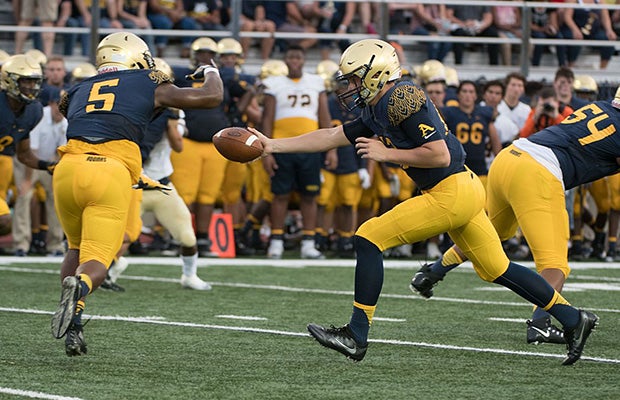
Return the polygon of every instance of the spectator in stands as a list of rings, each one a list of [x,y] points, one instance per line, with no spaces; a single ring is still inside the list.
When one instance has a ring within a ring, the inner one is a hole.
[[[253,31],[270,33],[272,35],[276,29],[275,22],[266,18],[265,9],[261,1],[249,0],[242,0],[242,8],[240,18],[240,30],[243,32]],[[275,40],[272,36],[260,39],[261,59],[266,60],[270,58],[273,48]],[[241,37],[239,41],[242,45],[243,53],[245,57],[249,56],[248,52],[252,42],[252,37]]]
[[[221,2],[214,0],[183,0],[184,7],[189,17],[193,19],[196,30],[218,30],[220,31],[225,30],[221,19],[222,13]]]
[[[507,75],[505,82],[506,88],[504,98],[497,107],[498,112],[507,116],[517,125],[519,130],[522,128],[531,110],[531,107],[520,100],[525,91],[526,78],[521,73],[514,72]]]
[[[151,24],[147,16],[147,12],[148,0],[118,0],[118,14],[120,22],[124,28],[133,29],[151,29]],[[141,35],[141,36],[147,44],[152,52],[155,50],[154,40],[151,35]]]
[[[572,114],[573,110],[570,106],[563,104],[558,98],[555,91],[552,87],[542,88],[538,97],[534,102],[533,107],[522,129],[521,129],[518,137],[525,138],[549,126],[556,125],[560,123],[563,119]]]
[[[316,1],[312,3],[312,14],[318,18],[318,33],[334,33],[343,34],[351,31],[349,28],[354,19],[356,6],[354,2],[348,1]],[[319,43],[322,60],[328,60],[330,51],[334,41],[327,39],[322,39]],[[349,46],[350,42],[345,39],[338,39],[336,42],[341,53]]]
[[[451,35],[455,36],[482,37],[487,37],[498,38],[497,28],[493,24],[493,16],[490,6],[452,5],[447,5],[447,14],[448,18],[453,25]],[[488,43],[487,46],[489,61],[490,65],[499,65],[499,44]],[[453,46],[455,64],[459,65],[463,63],[463,55],[465,47],[465,43],[454,43]]]
[[[58,17],[58,3],[54,0],[13,0],[14,7],[19,13],[18,26],[31,26],[37,20],[42,27],[53,27],[55,22]],[[41,36],[43,40],[43,51],[48,57],[53,53],[53,49],[55,34],[54,32],[43,32]],[[24,31],[15,32],[15,54],[23,53],[24,48],[24,44],[28,36],[28,32]]]
[[[409,22],[406,27],[401,27],[390,25],[392,33],[398,33],[414,35],[449,35],[449,22],[447,18],[446,7],[444,4],[438,5],[434,4],[428,5],[417,3],[390,3],[389,8],[394,12],[410,12]],[[432,59],[442,61],[452,48],[452,44],[447,42],[429,42],[426,44],[427,50],[427,59]],[[392,12],[390,22],[393,22],[394,15]]]
[[[493,23],[496,27],[500,38],[510,38],[508,39],[522,38],[521,19],[521,10],[518,6],[502,5],[497,5],[492,7]],[[502,43],[500,46],[504,66],[505,65],[512,65],[512,44],[508,43]]]
[[[481,105],[485,105],[493,108],[495,115],[494,124],[498,134],[502,147],[506,147],[512,143],[518,136],[519,132],[519,126],[506,115],[499,112],[498,107],[505,95],[505,85],[503,81],[499,80],[492,80],[484,84],[482,92],[482,98]]]
[[[148,0],[147,17],[154,29],[172,29],[193,30],[195,27],[195,23],[187,14],[184,8],[183,0]],[[156,51],[157,57],[163,57],[165,49],[169,40],[168,36],[157,36],[155,39]],[[190,53],[190,47],[194,38],[187,36],[181,37],[182,48],[180,56],[183,58],[188,58]]]
[[[310,20],[305,20],[302,15],[298,5],[295,1],[287,1],[269,0],[264,2],[266,17],[275,23],[277,32],[308,33],[316,33],[316,28]],[[306,38],[302,39],[286,39],[279,44],[283,47],[294,44],[300,46],[305,50],[313,46],[317,43],[317,39],[313,38]]]
[[[366,33],[371,34],[378,34],[376,27],[375,20],[380,14],[378,8],[380,3],[372,2],[360,2],[358,8],[360,19],[362,26]]]
[[[576,110],[587,104],[588,102],[578,97],[573,94],[573,85],[575,78],[573,71],[567,67],[560,67],[556,72],[554,79],[553,86],[556,92],[556,95],[560,102],[564,104],[569,105],[572,109]]]
[[[62,26],[61,22],[68,27],[90,27],[92,21],[91,8],[92,0],[62,0],[60,7],[60,13],[58,26]],[[102,3],[100,0],[100,7],[99,28],[108,28],[123,29],[122,23],[118,20],[118,9],[115,2],[111,0],[108,0]],[[64,55],[72,55],[76,42],[77,34],[65,34]],[[88,56],[90,53],[90,33],[80,35],[81,47],[83,56]]]
[[[600,40],[613,42],[618,38],[613,29],[608,9],[592,9],[588,8],[588,4],[597,4],[599,0],[566,0],[565,3],[579,3],[578,7],[564,9],[564,24],[560,30],[564,38],[579,40]],[[606,69],[611,58],[615,50],[613,45],[598,47],[600,53],[600,57],[599,69]],[[568,67],[574,67],[582,46],[569,46],[567,51]]]
[[[531,10],[531,19],[530,23],[531,37],[538,39],[562,39],[563,37],[559,30],[560,23],[558,9],[539,7],[533,7]],[[533,48],[531,60],[533,66],[539,66],[544,51],[546,47],[545,45],[534,45]],[[555,49],[558,65],[562,66],[566,65],[566,46],[562,45],[556,45]]]

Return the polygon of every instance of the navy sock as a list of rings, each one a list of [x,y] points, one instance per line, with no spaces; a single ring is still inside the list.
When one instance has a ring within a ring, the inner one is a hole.
[[[366,346],[367,342],[368,334],[370,326],[365,312],[361,309],[354,307],[353,311],[349,325],[353,337],[358,344],[362,346]]]
[[[545,310],[540,307],[536,307],[536,308],[533,313],[532,318],[532,320],[536,320],[546,318],[550,318],[550,314]]]
[[[354,240],[356,255],[355,286],[355,302],[367,306],[376,306],[381,290],[383,282],[383,258],[382,253],[377,246],[365,238],[355,235]],[[370,322],[364,310],[358,307],[354,307],[349,326],[356,342],[362,346],[366,345],[370,326]]]
[[[525,267],[510,261],[507,271],[499,277],[493,282],[508,288],[526,300],[536,305],[541,308],[547,306],[552,300],[555,294],[555,290],[537,273]],[[568,304],[557,303],[549,308],[548,312],[558,320],[565,327],[573,328],[577,323],[579,318],[579,311]]]

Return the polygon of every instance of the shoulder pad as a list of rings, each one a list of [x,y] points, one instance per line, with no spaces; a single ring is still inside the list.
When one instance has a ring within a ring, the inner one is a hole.
[[[426,97],[423,91],[417,87],[412,85],[398,85],[392,92],[388,101],[388,117],[391,125],[398,126],[403,121],[415,113],[419,111],[426,102]]]
[[[159,70],[154,70],[149,73],[149,78],[153,81],[158,85],[164,83],[173,83],[173,82],[169,77],[168,75]]]

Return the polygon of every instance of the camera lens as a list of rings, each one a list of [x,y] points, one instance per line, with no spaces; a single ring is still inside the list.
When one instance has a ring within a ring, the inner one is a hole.
[[[546,103],[543,105],[543,109],[545,112],[549,112],[554,111],[554,108],[552,104]]]

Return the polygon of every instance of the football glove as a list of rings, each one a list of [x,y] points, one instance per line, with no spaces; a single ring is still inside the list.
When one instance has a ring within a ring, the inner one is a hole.
[[[358,169],[358,175],[360,180],[361,186],[364,190],[370,188],[372,182],[371,181],[370,175],[367,169],[365,168],[362,168]]]
[[[168,195],[168,192],[172,190],[169,186],[164,185],[159,182],[154,180],[143,174],[142,174],[139,179],[138,183],[132,186],[133,189],[152,190],[157,190],[167,195]]]

